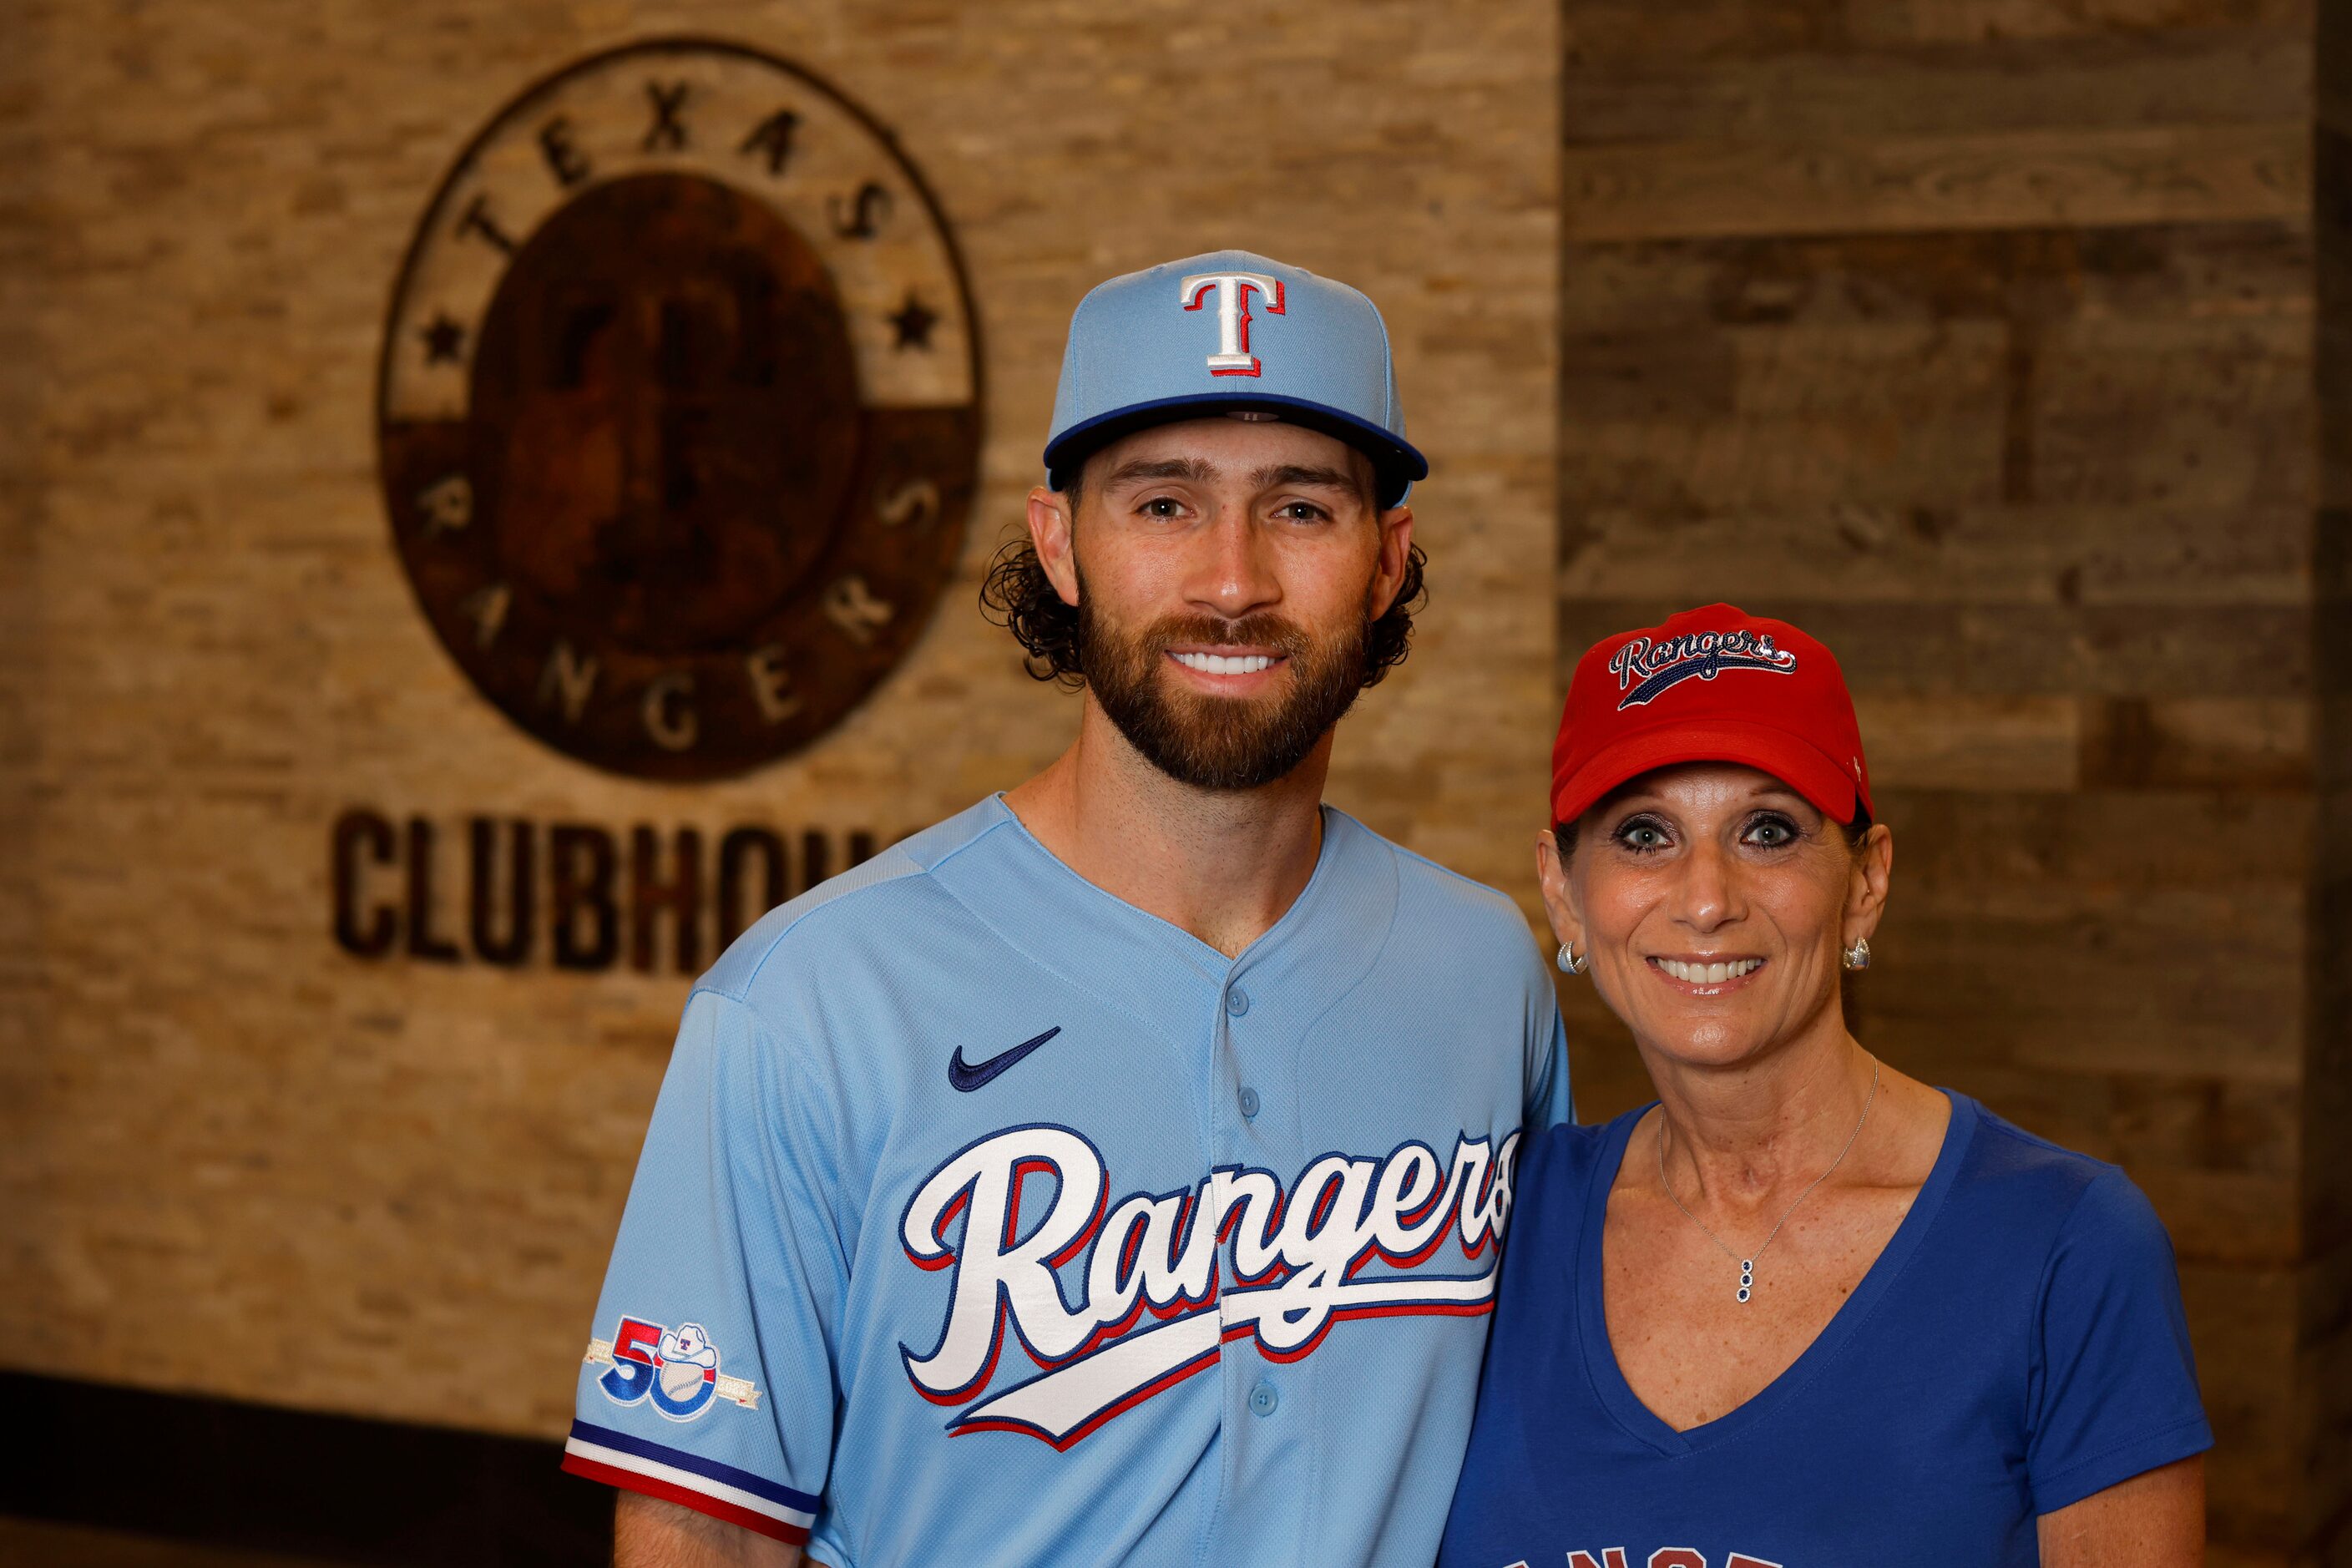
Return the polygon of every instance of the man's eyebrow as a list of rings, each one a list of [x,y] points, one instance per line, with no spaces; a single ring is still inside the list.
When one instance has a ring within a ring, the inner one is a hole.
[[[1198,458],[1174,458],[1154,460],[1137,458],[1118,466],[1104,481],[1107,488],[1132,482],[1158,479],[1184,479],[1201,483],[1213,482],[1216,472],[1213,465]]]
[[[1287,486],[1323,488],[1355,492],[1360,488],[1355,476],[1334,468],[1290,464],[1260,468],[1253,477],[1255,482],[1261,489]]]

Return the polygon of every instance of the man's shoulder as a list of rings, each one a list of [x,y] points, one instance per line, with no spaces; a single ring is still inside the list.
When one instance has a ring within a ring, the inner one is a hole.
[[[1362,837],[1366,852],[1386,857],[1393,867],[1397,884],[1397,925],[1421,950],[1493,961],[1499,957],[1515,965],[1528,964],[1538,956],[1525,914],[1510,897],[1427,856],[1386,838],[1346,814],[1334,812],[1349,830]]]
[[[931,874],[958,856],[982,846],[1011,818],[994,796],[893,844],[876,856],[770,910],[737,938],[694,987],[751,1005],[774,982],[782,966],[802,978],[824,972],[827,963],[879,950],[904,954],[923,921],[953,910],[954,902]]]

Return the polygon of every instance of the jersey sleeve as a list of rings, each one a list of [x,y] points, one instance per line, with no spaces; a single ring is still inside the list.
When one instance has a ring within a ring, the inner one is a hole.
[[[2207,1450],[2213,1442],[2201,1404],[2172,1248],[2153,1206],[2119,1170],[2106,1169],[2086,1188],[2060,1232],[2044,1268],[2036,1348],[2030,1368],[2027,1469],[2037,1513],[2052,1512],[2151,1469]]]
[[[1530,1076],[1524,1116],[1525,1136],[1531,1141],[1540,1131],[1572,1119],[1572,1102],[1564,1025],[1555,1004],[1537,1009],[1530,1022],[1530,1058],[1536,1065]]]
[[[847,1263],[824,1190],[826,1098],[794,1079],[793,1068],[744,1004],[706,990],[689,999],[638,1163],[582,1366],[563,1468],[602,1482],[673,1501],[787,1542],[804,1542],[820,1505],[830,1460],[835,1395],[832,1345],[847,1285]]]

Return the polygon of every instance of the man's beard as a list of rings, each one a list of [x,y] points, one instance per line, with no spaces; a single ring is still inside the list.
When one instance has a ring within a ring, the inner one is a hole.
[[[1104,620],[1081,584],[1078,651],[1087,686],[1118,731],[1151,763],[1180,783],[1208,790],[1237,791],[1259,788],[1290,774],[1347,711],[1362,688],[1371,623],[1368,612],[1338,637],[1318,643],[1285,618],[1265,613],[1229,622],[1204,616],[1170,616],[1135,634]],[[1286,659],[1287,687],[1278,694],[1263,698],[1223,698],[1174,688],[1166,666],[1168,647],[1182,643],[1249,647],[1276,650]]]

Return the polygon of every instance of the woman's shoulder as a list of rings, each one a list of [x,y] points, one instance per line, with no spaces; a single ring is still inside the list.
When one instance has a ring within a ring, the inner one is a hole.
[[[1524,1135],[1517,1154],[1517,1184],[1522,1189],[1533,1184],[1581,1185],[1589,1182],[1613,1151],[1621,1149],[1632,1128],[1655,1103],[1651,1101],[1601,1123],[1563,1122]]]
[[[2020,1372],[2027,1472],[2037,1514],[2053,1512],[2136,1476],[2207,1449],[2213,1441],[2201,1407],[2175,1259],[2168,1237],[2152,1205],[2120,1167],[2054,1143],[1969,1103],[1977,1121],[1963,1173],[1972,1197],[1975,1274],[2010,1289],[2027,1336]]]
[[[1996,1226],[2014,1242],[2036,1235],[2052,1246],[2069,1237],[2101,1236],[2126,1246],[2156,1240],[2169,1247],[2152,1205],[2120,1166],[2054,1142],[2004,1119],[1966,1096],[1949,1090],[1957,1110],[1972,1120],[1970,1141],[1954,1194],[1980,1220]]]
[[[1521,1134],[1511,1174],[1509,1225],[1511,1236],[1542,1237],[1540,1247],[1558,1268],[1574,1252],[1596,1182],[1605,1185],[1614,1178],[1612,1151],[1621,1150],[1624,1134],[1647,1106],[1602,1123],[1561,1122]]]

